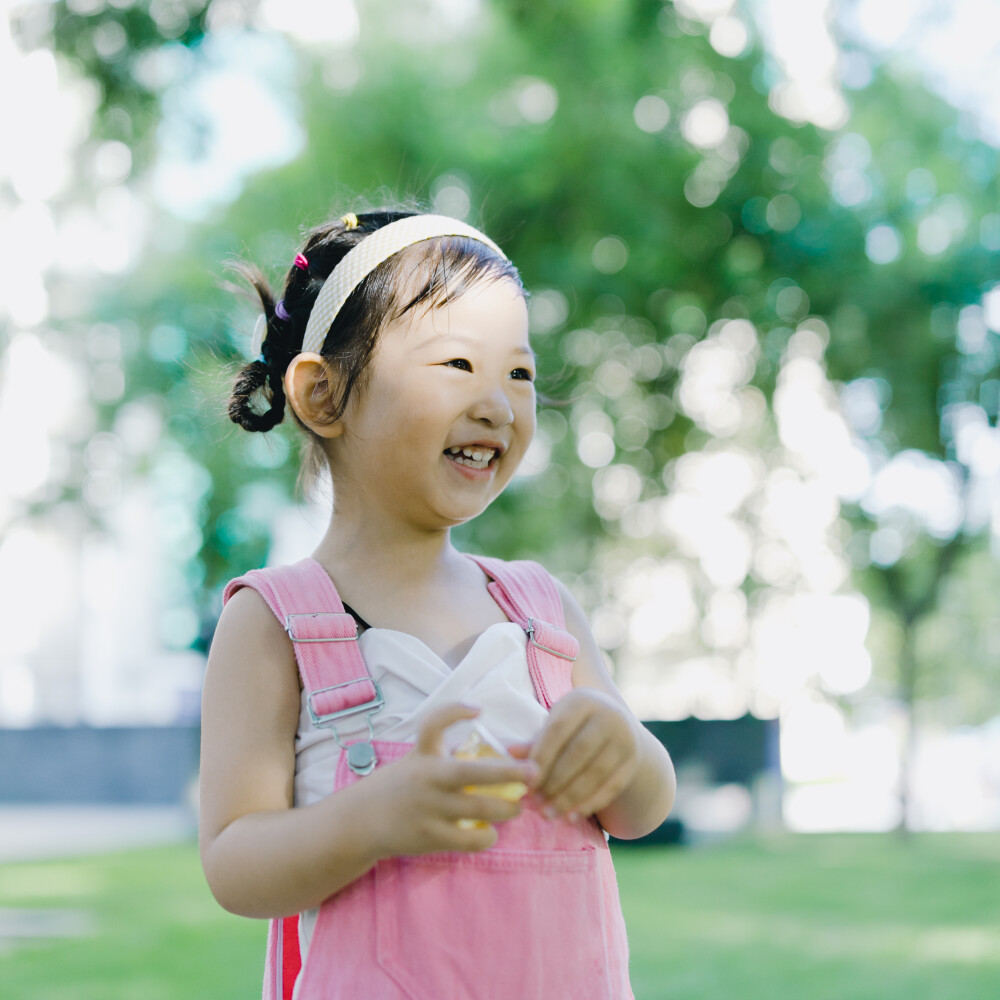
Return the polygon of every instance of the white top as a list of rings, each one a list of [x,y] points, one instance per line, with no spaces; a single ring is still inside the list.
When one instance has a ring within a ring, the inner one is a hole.
[[[393,629],[368,628],[358,638],[360,651],[373,679],[380,687],[386,704],[372,718],[375,739],[399,742],[414,742],[426,713],[455,700],[483,709],[478,720],[501,745],[532,741],[544,724],[548,712],[537,700],[527,667],[525,632],[514,622],[494,623],[480,634],[461,662],[452,669],[419,638]],[[340,750],[329,728],[316,728],[311,721],[303,692],[296,744],[295,803],[298,807],[314,803],[332,793]],[[338,724],[338,733],[344,742],[367,737],[368,728],[363,712]],[[300,951],[304,960],[319,911],[304,911],[299,922]]]

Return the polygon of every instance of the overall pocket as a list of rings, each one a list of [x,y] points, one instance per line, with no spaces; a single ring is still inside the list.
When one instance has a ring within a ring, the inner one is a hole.
[[[376,954],[380,966],[414,1000],[611,1000],[597,850],[589,846],[573,850],[492,850],[468,854],[445,854],[398,858],[380,863],[375,870]]]

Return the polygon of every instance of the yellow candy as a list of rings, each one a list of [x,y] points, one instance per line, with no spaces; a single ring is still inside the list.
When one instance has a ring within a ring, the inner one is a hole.
[[[473,729],[468,738],[452,753],[455,758],[467,760],[490,758],[496,759],[510,756],[500,752],[483,739],[479,732]],[[525,783],[517,781],[483,785],[473,785],[465,786],[464,791],[469,794],[487,795],[511,801],[518,801],[529,791]],[[463,829],[485,829],[489,824],[482,820],[468,819],[459,819],[456,824]]]

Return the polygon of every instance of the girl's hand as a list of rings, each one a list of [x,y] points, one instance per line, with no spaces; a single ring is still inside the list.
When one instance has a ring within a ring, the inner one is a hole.
[[[612,697],[594,688],[580,687],[568,693],[553,706],[546,724],[533,745],[510,748],[515,757],[528,757],[538,763],[539,773],[533,787],[533,797],[540,804],[542,813],[552,818],[563,814],[572,819],[589,816],[602,810],[617,798],[632,780],[638,766],[639,750],[637,733],[627,710]]]
[[[444,730],[457,721],[475,718],[480,711],[457,703],[439,709],[429,715],[421,727],[415,747],[403,758],[378,770],[358,785],[368,790],[373,813],[372,834],[377,840],[377,853],[381,856],[413,855],[441,851],[479,851],[495,843],[498,834],[492,825],[512,818],[520,813],[520,803],[482,794],[471,794],[465,790],[469,786],[521,781],[532,787],[539,771],[534,761],[476,760],[457,760],[445,754],[442,746]],[[488,826],[470,829],[459,827],[456,822],[461,819],[482,820]]]

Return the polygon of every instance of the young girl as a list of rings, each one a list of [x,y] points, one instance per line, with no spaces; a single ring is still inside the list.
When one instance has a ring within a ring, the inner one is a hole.
[[[228,412],[246,430],[265,431],[281,420],[286,401],[307,436],[313,462],[332,476],[333,507],[327,532],[312,557],[290,567],[256,571],[230,583],[209,659],[203,703],[201,857],[217,901],[236,914],[272,918],[264,997],[320,998],[383,1000],[630,999],[625,933],[605,833],[634,839],[658,827],[671,807],[675,782],[668,754],[631,714],[610,679],[584,616],[569,591],[533,562],[509,563],[461,554],[450,542],[450,529],[481,513],[511,480],[535,432],[535,365],[519,273],[491,239],[463,223],[441,216],[377,212],[348,216],[310,232],[276,304],[259,273],[252,274],[265,314],[262,354],[239,375]],[[474,756],[476,725],[488,756]]]

